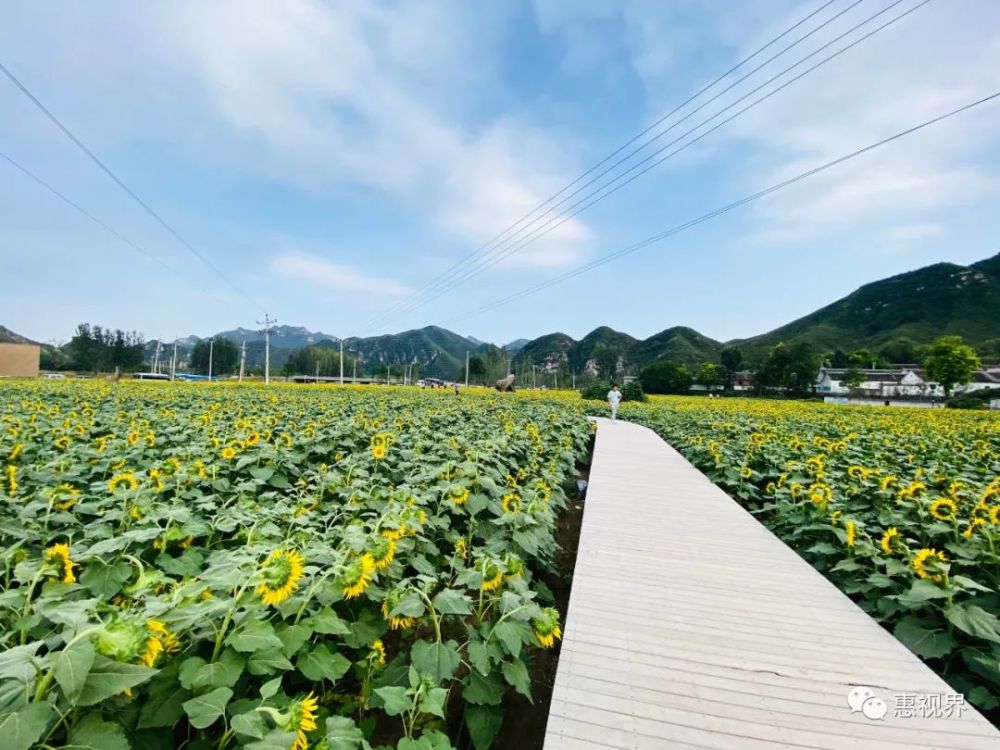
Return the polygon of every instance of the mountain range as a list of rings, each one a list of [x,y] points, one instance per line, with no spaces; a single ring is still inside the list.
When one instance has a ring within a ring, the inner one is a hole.
[[[414,364],[421,375],[451,378],[460,376],[467,353],[498,359],[510,358],[515,372],[529,371],[533,365],[545,370],[581,371],[590,363],[612,350],[632,371],[663,357],[695,367],[705,361],[717,362],[723,347],[739,347],[748,366],[758,364],[775,343],[809,343],[819,352],[860,349],[912,351],[943,334],[958,334],[992,360],[1000,357],[1000,254],[967,266],[939,263],[864,285],[845,297],[772,331],[744,339],[716,341],[689,327],[674,326],[642,340],[602,325],[579,340],[557,331],[531,340],[518,339],[501,348],[435,326],[372,337],[344,339],[344,351],[359,356],[366,371],[379,371],[387,365]],[[293,351],[305,346],[338,347],[341,340],[332,335],[292,326],[275,326],[271,333],[271,370],[279,370]],[[264,337],[259,330],[238,328],[216,334],[247,345],[247,365],[253,369],[263,363]],[[199,337],[189,336],[178,340],[178,362],[184,362]],[[0,326],[0,340],[24,343],[30,340]],[[147,359],[152,361],[156,341],[146,343]],[[163,357],[168,359],[173,342],[163,342]]]

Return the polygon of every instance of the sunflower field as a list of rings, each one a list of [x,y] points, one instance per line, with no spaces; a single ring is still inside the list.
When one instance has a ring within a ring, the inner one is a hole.
[[[624,404],[622,416],[650,427],[832,581],[996,722],[1000,693],[1000,437],[1000,415],[972,411],[851,407],[789,401],[655,397],[651,404]]]
[[[559,400],[356,387],[13,381],[0,385],[0,549],[4,558],[0,596],[0,730],[5,750],[33,748],[302,750],[388,747],[403,750],[445,750],[462,734],[479,750],[488,748],[503,719],[502,703],[509,690],[529,696],[532,657],[561,638],[560,615],[539,575],[553,565],[555,523],[592,438],[581,410]]]

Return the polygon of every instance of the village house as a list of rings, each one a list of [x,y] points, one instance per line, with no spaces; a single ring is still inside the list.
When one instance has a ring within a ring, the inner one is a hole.
[[[938,383],[928,380],[922,368],[916,365],[904,365],[890,369],[857,369],[863,379],[855,389],[850,388],[843,382],[850,370],[846,368],[821,368],[817,380],[817,392],[822,395],[854,395],[878,398],[944,398],[944,390]],[[953,389],[957,393],[989,388],[1000,388],[1000,367],[989,366],[974,372],[970,383]]]

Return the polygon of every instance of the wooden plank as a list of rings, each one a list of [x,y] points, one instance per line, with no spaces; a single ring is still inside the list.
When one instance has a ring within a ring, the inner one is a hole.
[[[952,748],[970,750],[1000,747],[1000,733],[969,705],[949,715],[902,716],[893,711],[900,696],[950,696],[951,688],[837,589],[648,428],[600,419],[574,578],[545,741],[546,750],[681,748],[887,748]],[[848,707],[848,691],[866,685],[889,707],[884,719],[874,720]]]

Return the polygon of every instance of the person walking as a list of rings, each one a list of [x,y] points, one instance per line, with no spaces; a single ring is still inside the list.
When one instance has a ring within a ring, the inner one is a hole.
[[[616,384],[612,384],[611,390],[607,393],[607,398],[611,411],[611,415],[612,421],[616,421],[619,405],[622,399],[622,394]]]

